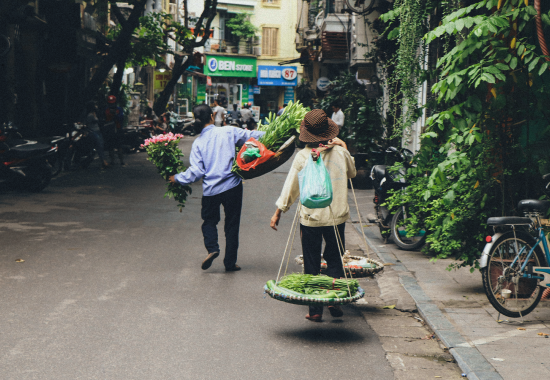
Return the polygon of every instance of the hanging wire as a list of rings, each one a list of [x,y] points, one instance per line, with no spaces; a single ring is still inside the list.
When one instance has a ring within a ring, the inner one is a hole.
[[[349,180],[351,187],[354,200],[356,207],[362,234],[365,244],[366,251],[365,252],[367,256],[367,257],[370,261],[370,254],[369,256],[370,247],[367,242],[367,240],[364,231],[363,224],[362,220],[357,201],[354,189],[351,179],[351,178]]]
[[[343,247],[340,235],[336,225],[336,223],[331,205],[329,208],[333,221],[333,225],[337,238],[337,242],[338,248],[343,270],[344,272],[344,276],[346,280],[346,284],[348,289],[348,293],[351,298],[352,296],[351,291],[349,286],[349,282],[347,276],[345,265],[343,258],[342,251]],[[350,278],[352,278],[352,275],[350,270]]]
[[[291,235],[293,235],[293,229],[295,229],[296,221],[297,215],[298,217],[300,207],[298,206],[294,217],[290,233],[287,242],[279,270],[277,277],[276,283],[278,283],[280,275],[283,265],[284,261],[291,239]],[[290,258],[290,254],[289,252],[289,256]],[[294,240],[293,238],[292,241]]]

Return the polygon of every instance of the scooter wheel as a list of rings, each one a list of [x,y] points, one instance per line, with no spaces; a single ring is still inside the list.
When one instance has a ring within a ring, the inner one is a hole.
[[[42,164],[42,165],[30,168],[26,171],[26,175],[25,179],[21,181],[20,186],[21,184],[22,189],[32,192],[39,192],[46,188],[49,184],[51,180],[52,176],[52,171],[51,166],[47,163]]]

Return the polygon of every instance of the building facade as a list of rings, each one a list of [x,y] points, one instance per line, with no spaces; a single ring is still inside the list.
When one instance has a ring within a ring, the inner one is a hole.
[[[280,62],[291,60],[300,57],[295,48],[295,32],[297,24],[297,0],[218,0],[218,13],[211,24],[212,36],[204,47],[200,51],[203,56],[202,63],[202,72],[206,77],[194,77],[193,81],[196,82],[196,98],[191,100],[200,103],[212,104],[213,100],[222,100],[229,108],[235,103],[239,109],[246,103],[259,108],[261,116],[267,116],[269,112],[275,112],[287,102],[294,99],[294,90],[301,67],[295,66],[280,66]],[[256,36],[247,40],[237,39],[228,25],[233,17],[244,13],[249,14],[248,19],[256,29]],[[189,2],[189,12],[191,17],[197,17],[202,11],[203,2]],[[262,72],[267,77],[261,78]]]

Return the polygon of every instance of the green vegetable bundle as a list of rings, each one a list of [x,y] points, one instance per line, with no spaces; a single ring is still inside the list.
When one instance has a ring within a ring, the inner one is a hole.
[[[274,113],[270,113],[268,118],[265,119],[266,124],[260,125],[258,129],[260,131],[266,131],[265,135],[260,138],[259,141],[264,144],[266,148],[272,151],[276,151],[278,149],[292,136],[300,133],[300,125],[309,109],[305,107],[299,102],[289,102],[281,116],[277,117]]]
[[[299,134],[300,130],[300,125],[305,116],[306,113],[309,112],[309,108],[305,107],[299,102],[289,102],[282,115],[278,117],[273,113],[269,113],[269,117],[265,118],[265,124],[259,125],[258,130],[267,132],[258,140],[269,150],[275,152],[289,139],[293,136]],[[233,172],[239,174],[240,169],[235,160],[232,169]],[[242,147],[237,147],[236,151],[239,152]]]
[[[358,281],[354,279],[334,279],[334,278],[322,275],[314,275],[294,273],[282,278],[277,285],[282,288],[298,293],[317,296],[326,296],[330,298],[336,298],[349,297],[355,295],[359,287]]]

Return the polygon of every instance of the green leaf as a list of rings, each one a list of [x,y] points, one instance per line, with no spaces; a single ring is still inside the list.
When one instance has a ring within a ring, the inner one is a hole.
[[[457,30],[459,32],[463,29],[465,25],[465,21],[462,19],[460,19],[455,22],[456,31]]]
[[[495,77],[491,74],[487,72],[484,72],[481,76],[482,79],[489,83],[490,83],[494,84],[496,81]]]
[[[497,63],[495,66],[500,70],[508,70],[509,68],[509,66],[505,64],[501,63]]]
[[[528,15],[532,16],[536,16],[537,15],[537,11],[535,9],[532,5],[530,5],[524,8],[526,9]]]
[[[424,193],[424,200],[426,201],[430,198],[431,194],[431,191],[430,190],[426,190]]]
[[[494,74],[498,74],[502,72],[496,67],[494,66],[488,66],[484,68],[484,71],[490,73]]]
[[[533,59],[529,66],[528,70],[531,72],[536,66],[540,59],[539,57],[535,57],[537,58]]]
[[[449,34],[453,34],[455,30],[455,23],[453,22],[451,22],[445,25],[445,31]]]
[[[510,67],[513,71],[517,67],[518,59],[517,57],[513,57],[511,60],[510,65]]]
[[[549,64],[548,62],[544,62],[541,66],[541,67],[538,74],[539,74],[539,76],[543,75],[543,74],[548,68]]]
[[[455,199],[455,194],[453,190],[449,190],[445,196],[443,197],[443,201],[446,205],[450,205]]]

